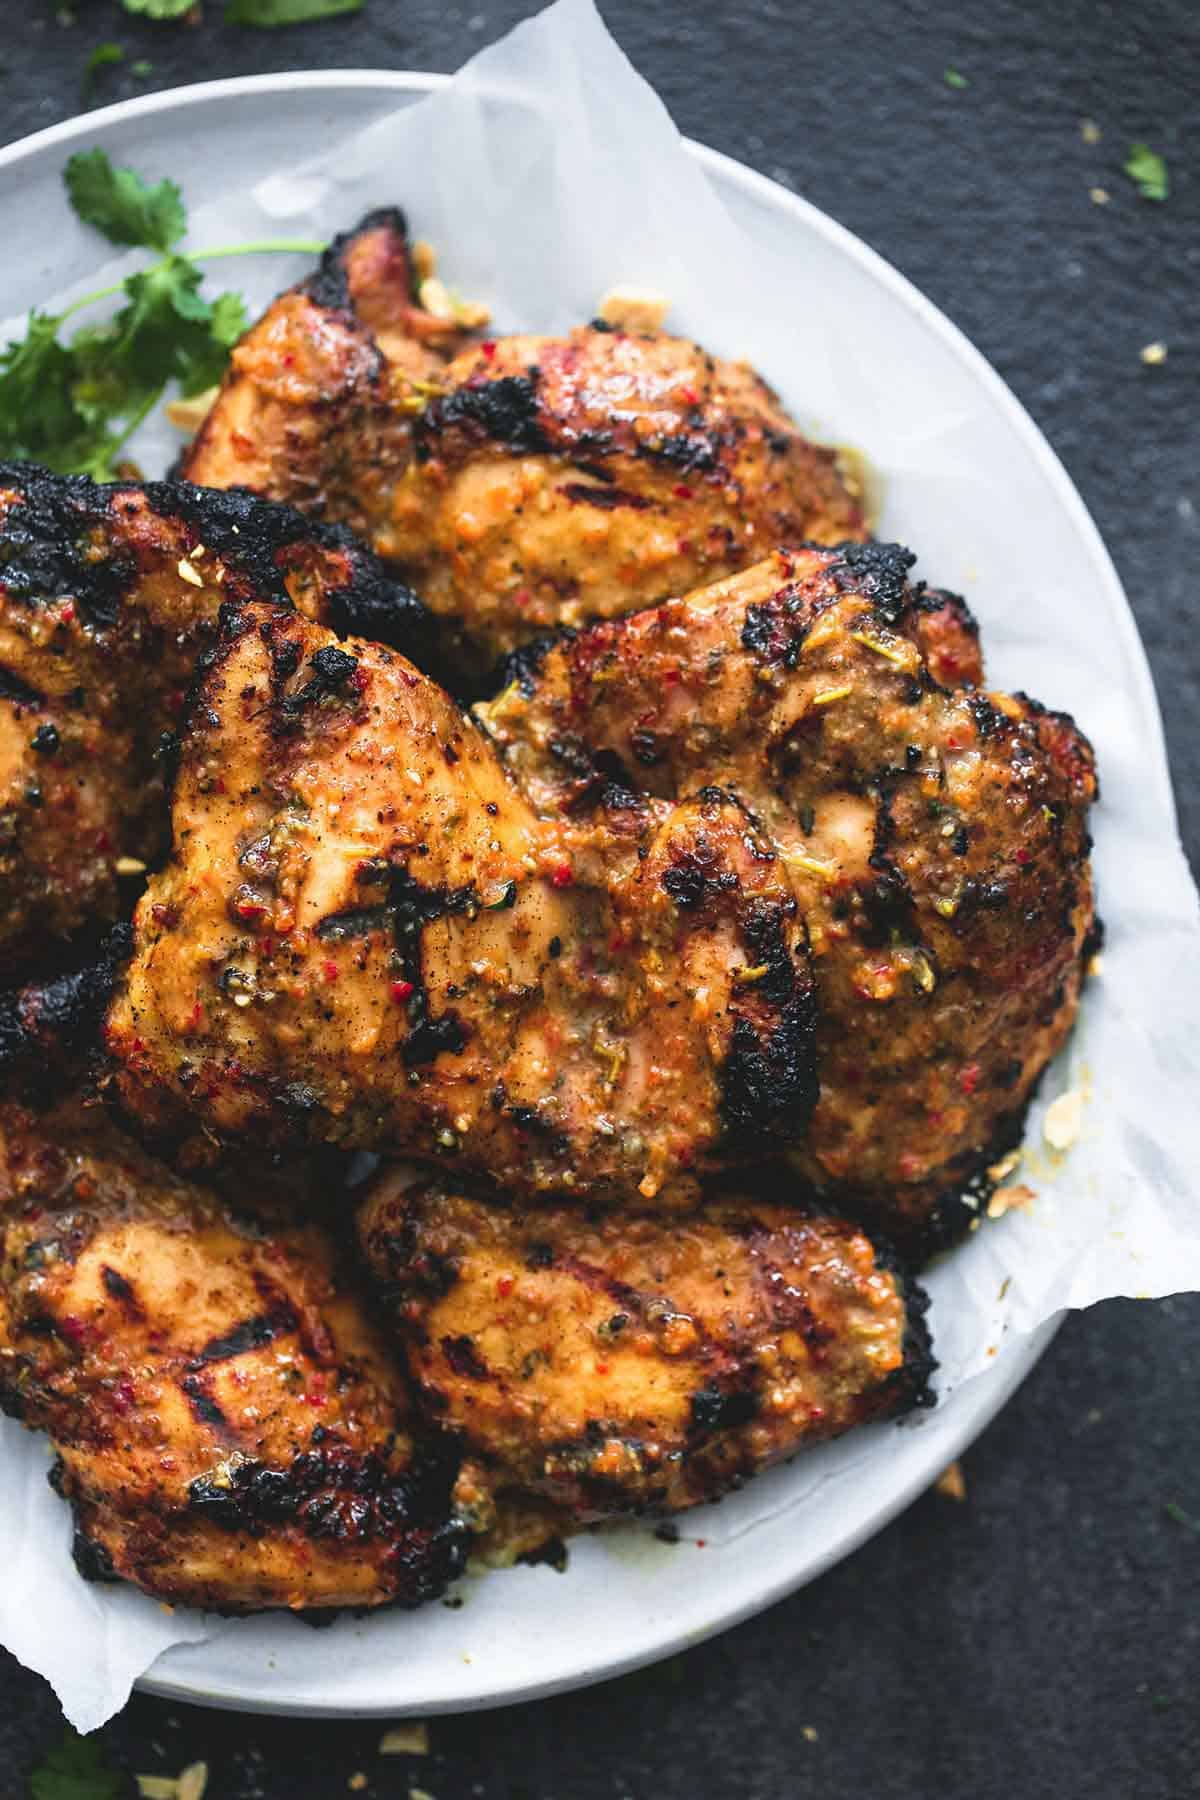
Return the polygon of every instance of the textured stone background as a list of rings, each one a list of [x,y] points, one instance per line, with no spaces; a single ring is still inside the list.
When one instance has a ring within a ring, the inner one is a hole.
[[[1200,1536],[1164,1510],[1173,1501],[1200,1519],[1199,1299],[1109,1303],[1068,1322],[1047,1359],[966,1458],[967,1503],[930,1494],[848,1562],[765,1615],[652,1671],[537,1706],[433,1722],[430,1759],[378,1758],[379,1725],[274,1723],[136,1700],[104,1734],[113,1759],[130,1770],[174,1772],[197,1755],[210,1762],[210,1800],[332,1800],[362,1770],[372,1795],[405,1797],[413,1785],[442,1800],[781,1800],[869,1793],[878,1800],[1170,1798],[1200,1792]],[[838,6],[610,0],[605,15],[636,63],[661,90],[681,128],[799,189],[897,264],[973,338],[1033,413],[1080,486],[1124,577],[1159,682],[1187,848],[1200,851],[1198,413],[1200,27],[1192,0],[957,0],[842,0]],[[70,24],[41,0],[7,0],[0,130],[13,139],[78,111],[82,62],[99,39],[124,44],[126,66],[100,72],[96,100],[236,72],[339,65],[451,69],[531,8],[505,0],[371,0],[360,16],[271,34],[223,27],[215,0],[198,28],[134,21],[108,0],[79,0]],[[61,1729],[56,1704],[42,1683],[0,1656],[0,1796],[25,1795],[26,1772]],[[1146,139],[1168,155],[1174,192],[1162,207],[1140,201],[1119,170],[1130,139]],[[1137,352],[1155,338],[1171,347],[1166,366],[1147,370]],[[1081,142],[1082,116],[1102,125],[1100,145]],[[962,92],[943,83],[947,64],[970,78]],[[125,72],[140,57],[155,65],[141,80]],[[1088,199],[1096,184],[1112,193],[1107,207]]]

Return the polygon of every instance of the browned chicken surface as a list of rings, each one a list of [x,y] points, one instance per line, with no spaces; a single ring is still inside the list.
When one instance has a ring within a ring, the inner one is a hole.
[[[740,797],[774,845],[796,886],[817,984],[820,1097],[796,1161],[817,1188],[885,1219],[896,1232],[930,1221],[943,1194],[960,1188],[1015,1127],[1034,1084],[1070,1029],[1094,923],[1086,813],[1096,791],[1091,749],[1069,720],[1021,697],[937,685],[929,666],[972,672],[973,638],[954,604],[907,585],[910,556],[893,545],[778,554],[744,575],[622,621],[597,626],[525,663],[516,681],[479,715],[533,802],[548,812],[591,818],[635,790],[667,802],[705,779]]]
[[[391,1172],[380,1179],[358,1215],[362,1243],[408,1351],[419,1397],[431,1415],[457,1434],[497,1479],[545,1496],[577,1520],[625,1511],[675,1510],[718,1496],[756,1471],[861,1422],[894,1414],[922,1400],[930,1365],[922,1302],[852,1225],[744,1196],[715,1200],[683,1219],[550,1208],[514,1212]]]
[[[583,328],[564,339],[517,335],[465,350],[446,371],[442,391],[414,422],[416,465],[395,492],[391,521],[372,538],[381,555],[400,564],[435,614],[459,624],[464,658],[474,652],[492,660],[554,626],[621,614],[746,566],[777,544],[810,540],[827,543],[866,536],[863,513],[839,469],[837,453],[805,440],[766,384],[745,364],[721,361],[685,339]]]
[[[322,531],[296,514],[235,495],[198,493],[177,484],[103,486],[15,465],[0,467],[0,973],[21,968],[50,941],[113,920],[129,902],[128,882],[166,846],[161,739],[177,724],[198,654],[211,642],[221,601],[255,598],[288,602],[340,629],[367,619],[373,632],[394,639],[420,611],[410,595],[385,581],[371,558],[340,535]]]
[[[551,626],[626,612],[743,567],[779,543],[863,538],[867,529],[854,478],[833,450],[806,441],[765,383],[745,364],[715,359],[687,340],[584,327],[561,339],[520,335],[478,342],[444,364],[462,338],[453,321],[432,318],[414,304],[412,261],[401,214],[376,213],[334,244],[314,278],[279,298],[235,350],[219,396],[181,467],[188,479],[220,488],[240,484],[324,518],[346,522],[413,580],[445,625],[445,661],[469,678]]]
[[[653,812],[618,807],[577,829],[536,816],[476,724],[399,654],[352,639],[344,646],[294,612],[253,605],[229,610],[184,732],[173,807],[174,851],[136,909],[136,947],[107,1024],[126,1106],[152,1128],[233,1134],[282,1145],[319,1140],[438,1159],[491,1178],[511,1193],[582,1192],[600,1199],[687,1201],[701,1173],[801,1135],[813,1098],[811,982],[788,872],[739,806],[715,788]]]
[[[344,523],[369,541],[390,516],[394,492],[411,460],[412,420],[435,376],[464,335],[453,322],[433,317],[417,305],[413,263],[402,214],[384,208],[333,243],[313,277],[279,297],[235,349],[218,398],[181,464],[181,473],[194,483],[216,488],[243,486],[321,518]]]
[[[457,1454],[448,1440],[413,1442],[402,1370],[347,1280],[329,1234],[293,1205],[251,1213],[179,1178],[117,1133],[96,1110],[71,1101],[42,1117],[6,1102],[0,1109],[0,1404],[32,1428],[47,1431],[59,1455],[55,1483],[76,1511],[78,1561],[86,1573],[119,1576],[168,1601],[228,1610],[414,1604],[435,1596],[461,1567],[466,1538],[454,1515]]]

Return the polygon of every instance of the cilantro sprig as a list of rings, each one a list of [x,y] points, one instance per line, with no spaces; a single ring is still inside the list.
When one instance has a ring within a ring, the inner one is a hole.
[[[186,254],[177,248],[187,229],[187,214],[179,187],[167,179],[151,185],[132,169],[115,168],[101,149],[73,155],[63,173],[68,197],[78,217],[116,245],[155,251],[158,259],[114,285],[86,294],[57,313],[32,311],[23,336],[0,351],[0,456],[40,462],[61,473],[84,473],[111,480],[123,447],[174,382],[186,397],[202,392],[219,381],[232,350],[248,320],[241,296],[229,290],[209,301],[202,292],[202,262],[265,251],[318,253],[325,246],[309,240],[275,240],[223,247]],[[76,313],[117,296],[123,303],[102,323],[82,326],[65,339],[61,329]]]
[[[83,1737],[68,1727],[59,1743],[49,1751],[44,1760],[30,1776],[29,1789],[32,1800],[124,1800],[130,1789],[124,1777],[116,1772],[106,1760],[99,1738],[95,1736]]]
[[[1169,177],[1165,159],[1143,142],[1131,143],[1129,154],[1123,166],[1124,173],[1134,182],[1141,198],[1162,203],[1169,197]]]

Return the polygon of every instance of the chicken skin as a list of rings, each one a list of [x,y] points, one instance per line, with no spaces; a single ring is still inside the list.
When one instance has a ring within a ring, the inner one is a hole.
[[[419,1397],[431,1415],[457,1434],[497,1481],[544,1496],[577,1522],[621,1512],[672,1511],[717,1497],[752,1474],[818,1440],[922,1402],[931,1365],[922,1316],[924,1302],[853,1226],[759,1199],[722,1198],[683,1218],[546,1209],[511,1211],[391,1172],[380,1178],[358,1215],[361,1240],[410,1359]]]
[[[243,486],[316,517],[345,524],[368,542],[390,516],[394,491],[411,462],[413,417],[445,361],[464,339],[456,323],[432,316],[417,304],[413,259],[402,214],[384,208],[334,242],[311,278],[278,298],[234,350],[219,395],[179,468],[195,484],[218,488]]]
[[[284,1146],[320,1141],[436,1159],[490,1178],[513,1195],[584,1192],[598,1200],[686,1204],[702,1174],[800,1136],[813,1101],[811,980],[788,872],[737,803],[709,786],[674,807],[621,809],[581,827],[537,817],[481,732],[444,693],[395,652],[351,639],[344,646],[295,612],[251,605],[229,608],[184,731],[173,806],[174,850],[136,908],[135,945],[106,1025],[124,1105],[150,1129],[175,1135],[190,1128]]]
[[[467,346],[453,320],[433,319],[415,304],[413,262],[400,213],[375,213],[333,245],[314,278],[279,298],[236,348],[219,395],[180,468],[192,482],[217,487],[243,485],[321,518],[347,523],[417,586],[443,624],[442,662],[469,684],[501,656],[556,625],[625,612],[746,566],[777,543],[863,538],[867,529],[854,478],[833,450],[809,443],[749,365],[715,359],[687,340],[584,327],[561,339],[518,335]]]
[[[462,1566],[467,1538],[455,1511],[456,1450],[447,1438],[413,1440],[402,1370],[349,1285],[328,1232],[288,1209],[251,1214],[174,1175],[123,1137],[97,1111],[72,1100],[43,1117],[6,1102],[0,1110],[0,1405],[30,1427],[47,1431],[59,1455],[54,1482],[76,1511],[76,1559],[86,1574],[120,1577],[167,1601],[231,1611],[418,1603],[437,1595]],[[470,1477],[459,1485],[470,1503]]]
[[[477,712],[534,804],[549,813],[588,817],[616,791],[648,792],[664,805],[702,779],[720,784],[745,804],[793,877],[808,936],[817,991],[820,1096],[796,1165],[836,1206],[885,1220],[890,1233],[931,1238],[963,1216],[953,1197],[1016,1129],[1032,1088],[1070,1029],[1094,928],[1087,815],[1096,787],[1091,749],[1069,720],[1026,698],[937,685],[929,666],[970,663],[973,641],[955,607],[906,583],[912,556],[892,545],[779,553],[744,575],[624,620],[594,627],[525,662],[507,691]]]
[[[290,603],[342,631],[353,621],[391,639],[404,635],[421,611],[409,593],[384,580],[376,563],[341,534],[323,531],[295,514],[235,495],[203,495],[177,484],[103,486],[13,465],[0,466],[0,974],[22,966],[56,940],[113,921],[129,904],[124,887],[166,846],[161,739],[176,725],[198,654],[211,642],[220,601],[256,597]]]

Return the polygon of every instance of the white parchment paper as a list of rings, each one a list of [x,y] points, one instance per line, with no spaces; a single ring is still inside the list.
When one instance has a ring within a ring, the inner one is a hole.
[[[765,196],[760,229],[736,223],[650,89],[632,70],[587,0],[563,0],[472,61],[446,88],[338,140],[304,130],[301,99],[294,152],[284,167],[252,168],[192,214],[193,245],[283,234],[328,237],[375,204],[403,202],[416,232],[440,247],[442,275],[464,294],[491,303],[497,328],[563,329],[592,315],[602,292],[619,281],[656,288],[673,298],[670,325],[725,353],[747,353],[806,426],[864,449],[883,483],[881,533],[913,544],[926,577],[966,590],[983,624],[990,678],[1074,711],[1097,745],[1104,793],[1095,817],[1097,873],[1109,939],[1074,1037],[1032,1113],[1020,1173],[1037,1197],[1030,1208],[988,1223],[929,1276],[943,1393],[988,1367],[1002,1347],[1060,1311],[1115,1294],[1153,1296],[1200,1285],[1200,1103],[1200,935],[1196,894],[1179,847],[1153,697],[1136,633],[1100,551],[1094,582],[1080,584],[1078,561],[1056,555],[1056,530],[1088,531],[1076,498],[1062,482],[1048,523],[1046,453],[1024,437],[1003,451],[980,411],[1010,407],[977,360],[932,358],[930,312],[869,257],[846,274],[846,245],[798,270],[787,217]],[[46,1487],[47,1449],[7,1420],[0,1428],[0,1536],[8,1555],[0,1593],[0,1641],[53,1683],[72,1722],[90,1730],[123,1704],[132,1682],[168,1647],[252,1629],[162,1608],[132,1592],[84,1585],[70,1568],[68,1512]],[[703,1519],[715,1548],[757,1530],[766,1544],[781,1513],[850,1489],[886,1453],[887,1438],[873,1431],[772,1474]],[[1040,1126],[1047,1104],[1069,1088],[1086,1095],[1082,1135],[1065,1155],[1047,1149]],[[260,304],[301,270],[277,258],[240,266],[236,278]],[[164,470],[179,442],[161,423],[142,433],[134,448],[148,471]],[[131,259],[118,259],[40,302],[47,305],[126,271]],[[446,1615],[420,1626],[432,1643]]]

